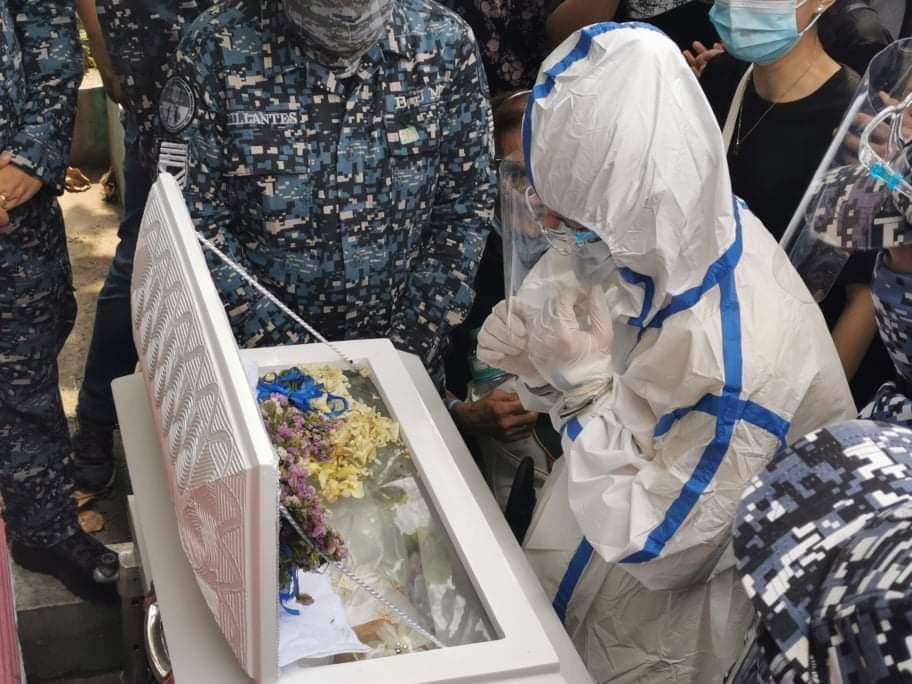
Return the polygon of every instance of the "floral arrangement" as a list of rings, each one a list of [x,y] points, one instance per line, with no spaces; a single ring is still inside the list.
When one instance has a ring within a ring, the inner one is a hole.
[[[398,424],[351,396],[348,380],[339,368],[327,367],[293,368],[261,377],[257,387],[257,396],[263,420],[279,459],[280,500],[307,536],[310,543],[301,539],[291,525],[282,520],[280,531],[279,585],[286,585],[298,569],[306,571],[320,567],[326,560],[337,561],[347,556],[344,540],[329,524],[330,514],[325,507],[343,497],[363,497],[364,482],[377,458],[377,449],[400,441]]]

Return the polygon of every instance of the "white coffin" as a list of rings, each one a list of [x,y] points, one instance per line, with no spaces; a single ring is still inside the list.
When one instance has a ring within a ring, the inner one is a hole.
[[[470,592],[484,610],[493,635],[490,640],[370,660],[330,664],[280,675],[278,666],[277,507],[278,473],[275,458],[231,332],[178,187],[171,177],[164,174],[152,188],[136,250],[132,300],[134,337],[172,493],[182,546],[209,610],[245,672],[257,681],[343,682],[564,681],[557,655],[469,488],[396,351],[386,339],[340,343],[346,354],[370,368],[387,410],[398,422],[427,495],[428,504],[443,525],[471,587]],[[323,344],[242,351],[247,363],[253,362],[261,373],[295,365],[338,363],[338,357]]]

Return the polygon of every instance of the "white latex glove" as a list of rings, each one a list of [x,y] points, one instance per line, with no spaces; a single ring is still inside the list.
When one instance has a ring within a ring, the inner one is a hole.
[[[613,337],[612,321],[605,294],[598,286],[589,290],[563,290],[549,301],[528,326],[528,356],[532,363],[546,381],[566,396],[579,399],[596,396],[606,389],[613,375],[611,356]],[[590,320],[589,330],[581,329],[579,320]]]
[[[506,300],[498,303],[487,318],[478,336],[477,356],[483,362],[517,376],[531,386],[542,386],[544,382],[533,364],[529,360],[527,351],[528,341],[526,321],[529,316],[528,310],[520,300],[514,299],[509,314]]]

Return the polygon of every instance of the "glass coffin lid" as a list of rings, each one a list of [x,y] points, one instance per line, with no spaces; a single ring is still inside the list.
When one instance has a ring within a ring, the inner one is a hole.
[[[399,356],[388,340],[340,342],[338,346],[357,366],[350,366],[324,344],[238,350],[174,178],[163,174],[150,194],[136,251],[132,300],[134,336],[172,494],[182,547],[213,618],[245,672],[257,681],[322,682],[562,681],[558,657]]]

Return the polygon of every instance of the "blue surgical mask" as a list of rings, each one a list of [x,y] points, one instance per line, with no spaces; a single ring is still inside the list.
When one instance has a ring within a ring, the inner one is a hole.
[[[899,375],[907,382],[912,382],[912,274],[893,271],[883,263],[883,252],[878,258],[872,286],[876,319],[881,337]]]
[[[802,32],[798,31],[796,21],[796,9],[804,4],[806,0],[716,0],[709,15],[728,53],[739,60],[761,65],[771,64],[787,54],[822,15],[823,9],[819,9],[814,18]]]

